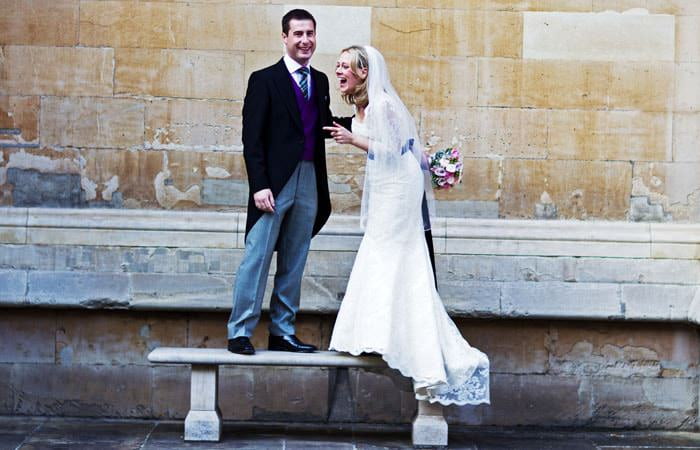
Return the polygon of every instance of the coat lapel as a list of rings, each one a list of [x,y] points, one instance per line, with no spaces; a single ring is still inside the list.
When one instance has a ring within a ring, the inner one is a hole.
[[[326,110],[326,105],[328,102],[328,91],[327,86],[322,86],[320,80],[323,78],[318,76],[318,70],[311,68],[312,83],[318,109],[319,114],[323,114]]]
[[[303,129],[300,112],[296,100],[295,94],[291,82],[290,75],[282,58],[275,66],[275,84],[282,102],[285,104],[289,111],[293,121],[300,129]]]

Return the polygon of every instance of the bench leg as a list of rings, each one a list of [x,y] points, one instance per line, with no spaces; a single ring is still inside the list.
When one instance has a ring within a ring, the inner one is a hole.
[[[412,423],[412,438],[413,446],[418,447],[447,446],[448,440],[448,425],[443,415],[443,406],[438,403],[431,403],[427,401],[419,401],[417,414]]]
[[[220,441],[222,428],[222,420],[220,411],[218,407],[218,365],[192,365],[191,382],[191,405],[190,410],[185,420],[185,426],[184,441]]]

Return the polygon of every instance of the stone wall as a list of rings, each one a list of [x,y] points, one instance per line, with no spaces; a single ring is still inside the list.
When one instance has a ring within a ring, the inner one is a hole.
[[[438,219],[434,228],[440,294],[465,338],[488,354],[492,363],[492,406],[449,408],[449,420],[456,424],[516,425],[693,429],[697,424],[700,303],[700,224],[468,219]],[[157,346],[224,347],[233,282],[243,251],[244,214],[240,213],[0,207],[0,377],[8,381],[0,386],[0,414],[81,415],[87,416],[183,418],[188,408],[188,368],[148,364],[146,354]],[[410,394],[398,392],[389,378],[373,372],[351,371],[348,381],[331,369],[224,368],[220,379],[223,418],[230,420],[408,423],[416,406]],[[302,309],[297,330],[301,337],[324,348],[328,345],[335,315],[340,304],[361,235],[358,217],[335,216],[313,241],[302,287]],[[258,348],[266,347],[266,322],[264,318],[253,339]]]
[[[699,352],[696,328],[685,325],[636,324],[591,322],[459,319],[458,324],[465,338],[490,355],[492,365],[490,406],[447,408],[448,420],[454,424],[560,426],[630,428],[693,429],[696,423],[698,394],[697,369]],[[0,388],[0,414],[184,419],[189,407],[189,368],[147,364],[146,353],[158,346],[224,347],[227,313],[185,313],[109,311],[76,311],[37,309],[3,309],[0,318],[0,374],[5,381]],[[341,383],[334,370],[311,368],[227,368],[220,370],[220,403],[225,420],[320,422],[408,423],[416,409],[411,394],[399,392],[386,375],[351,369],[348,383]],[[303,314],[298,323],[298,335],[320,346],[328,346],[333,317]],[[252,340],[261,349],[267,344],[266,322],[264,318]]]
[[[331,75],[338,50],[349,43],[372,43],[386,55],[395,85],[415,115],[424,141],[434,149],[458,143],[467,158],[465,182],[450,192],[439,194],[438,213],[448,216],[492,218],[566,218],[645,221],[696,221],[700,220],[700,7],[695,0],[485,0],[481,1],[373,0],[337,1],[307,5],[319,20],[315,66]],[[280,58],[279,19],[290,6],[276,1],[188,1],[2,0],[0,20],[0,205],[166,209],[235,209],[243,207],[246,192],[245,171],[241,155],[241,106],[248,74]],[[330,144],[328,160],[335,213],[352,214],[358,211],[364,157],[354,149]],[[333,91],[333,108],[340,116],[350,111]]]

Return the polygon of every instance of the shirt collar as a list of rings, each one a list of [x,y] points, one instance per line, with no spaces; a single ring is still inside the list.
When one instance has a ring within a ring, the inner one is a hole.
[[[285,54],[283,58],[285,64],[290,74],[292,74],[296,72],[303,65],[301,65],[296,61],[286,54]],[[308,64],[306,67],[310,67]]]

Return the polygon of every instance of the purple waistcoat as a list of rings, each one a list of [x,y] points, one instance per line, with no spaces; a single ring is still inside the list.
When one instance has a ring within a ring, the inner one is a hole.
[[[300,88],[290,73],[291,82],[293,86],[298,107],[300,112],[304,135],[304,149],[302,155],[302,160],[309,161],[313,161],[316,141],[317,125],[319,114],[318,106],[315,100],[315,89],[311,89],[311,94],[308,101],[304,96]]]

